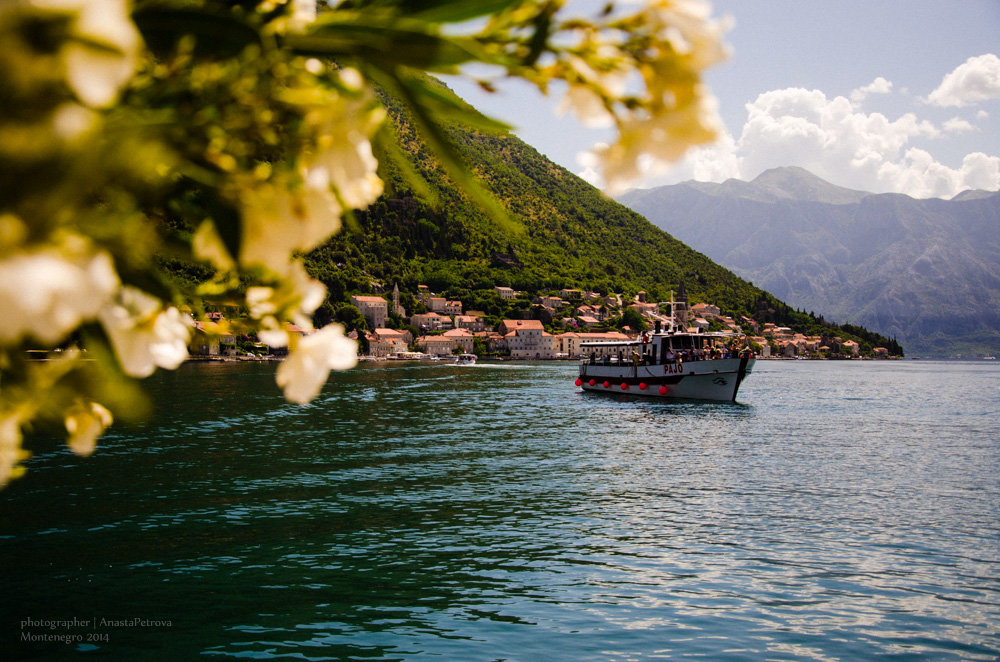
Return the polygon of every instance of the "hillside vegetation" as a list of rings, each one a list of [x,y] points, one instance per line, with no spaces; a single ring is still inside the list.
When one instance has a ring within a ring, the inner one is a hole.
[[[419,283],[470,308],[500,316],[507,311],[492,289],[504,285],[532,294],[572,288],[631,296],[644,289],[650,301],[667,300],[683,281],[691,302],[706,301],[720,306],[724,312],[782,324],[804,333],[853,338],[868,346],[884,345],[902,353],[893,341],[860,328],[829,325],[820,316],[793,309],[684,244],[507,133],[483,132],[470,125],[452,125],[443,129],[457,146],[463,161],[508,214],[500,221],[458,191],[419,138],[401,104],[385,99],[404,161],[384,159],[385,194],[370,208],[356,214],[354,226],[307,256],[309,272],[329,287],[330,303],[323,314],[333,317],[354,293],[389,293],[397,283],[409,311]],[[478,114],[469,107],[470,119]]]

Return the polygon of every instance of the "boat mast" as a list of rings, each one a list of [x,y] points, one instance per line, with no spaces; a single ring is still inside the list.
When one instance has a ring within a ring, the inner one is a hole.
[[[670,311],[669,326],[668,333],[673,334],[676,330],[676,313],[674,297],[674,292],[672,289],[670,292]]]

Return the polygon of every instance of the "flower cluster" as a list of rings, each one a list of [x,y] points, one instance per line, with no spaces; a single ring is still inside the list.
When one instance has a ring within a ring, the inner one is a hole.
[[[373,148],[373,142],[392,139],[374,86],[404,100],[436,156],[465,192],[495,211],[455,156],[441,125],[448,114],[466,112],[426,83],[425,73],[457,73],[464,64],[487,64],[546,89],[553,80],[566,83],[564,106],[588,122],[616,125],[620,140],[605,151],[606,175],[613,184],[629,175],[640,156],[675,158],[683,148],[713,136],[711,100],[698,79],[703,69],[723,56],[719,29],[695,0],[650,0],[634,14],[619,14],[612,5],[597,19],[558,19],[564,0],[515,0],[476,4],[442,0],[351,3],[317,12],[315,0],[250,0],[245,2],[166,0],[130,6],[126,0],[12,0],[0,4],[0,325],[0,487],[23,471],[25,432],[45,429],[64,435],[72,452],[88,456],[109,424],[143,407],[134,380],[178,366],[185,358],[195,319],[216,305],[241,311],[232,322],[200,324],[210,334],[238,330],[289,352],[275,378],[288,401],[305,404],[318,395],[330,372],[354,366],[357,349],[338,324],[313,329],[313,315],[326,299],[326,288],[307,274],[301,258],[339,230],[345,216],[374,202],[384,190],[375,153],[401,159],[399,150]],[[168,278],[160,267],[162,260],[177,260],[202,270],[194,283]]]
[[[62,427],[72,451],[86,456],[119,412],[135,404],[127,380],[147,377],[158,368],[174,369],[187,358],[193,319],[180,308],[210,298],[245,297],[246,333],[257,333],[272,346],[292,346],[278,380],[290,401],[305,403],[318,392],[330,369],[351,367],[357,358],[354,344],[335,324],[302,338],[288,332],[290,323],[311,334],[311,315],[327,296],[324,286],[307,275],[298,255],[316,247],[339,229],[344,208],[366,207],[382,192],[369,139],[383,118],[370,87],[357,72],[281,51],[274,40],[249,44],[231,58],[203,57],[195,42],[182,36],[159,51],[143,43],[125,0],[35,0],[5,4],[0,10],[0,86],[11,91],[0,114],[0,240],[0,434],[0,486],[23,472],[23,430]],[[174,248],[161,220],[170,215],[191,218],[189,258],[210,264],[217,274],[197,292],[183,292],[155,275],[155,255]],[[258,30],[259,37],[305,29],[315,17],[315,3],[295,2],[286,7],[272,2],[273,26]],[[178,206],[178,189],[202,201],[191,210]],[[86,379],[84,358],[95,359],[103,377]]]
[[[728,57],[722,38],[726,24],[711,19],[709,6],[700,0],[648,0],[631,15],[618,11],[614,3],[608,3],[601,16],[593,20],[570,18],[561,22],[550,17],[563,2],[540,3],[532,12],[526,5],[496,16],[491,25],[492,43],[503,44],[505,59],[515,56],[508,72],[535,83],[543,92],[548,92],[551,81],[562,81],[567,86],[559,110],[573,113],[587,126],[615,126],[618,140],[597,150],[606,188],[616,192],[639,174],[639,163],[669,164],[677,160],[690,147],[715,140],[721,126],[712,95],[701,81],[702,71]],[[540,15],[560,39],[553,39],[546,57],[532,57],[529,45],[537,42],[533,35],[518,42],[517,35],[524,33],[527,25],[537,24]],[[519,43],[519,49],[511,51],[511,43]]]

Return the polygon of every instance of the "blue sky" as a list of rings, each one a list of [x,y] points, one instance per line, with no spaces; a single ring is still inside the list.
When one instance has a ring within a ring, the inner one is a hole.
[[[862,190],[905,193],[918,197],[949,197],[967,188],[1000,189],[1000,0],[759,0],[714,0],[712,16],[732,21],[725,38],[733,51],[729,60],[710,69],[705,78],[718,102],[726,134],[715,147],[694,153],[666,172],[650,173],[632,185],[644,188],[687,180],[720,181],[732,177],[749,180],[768,168],[791,165],[802,166],[836,184]],[[480,110],[514,125],[519,136],[551,159],[598,185],[602,183],[588,164],[587,153],[597,143],[610,139],[609,132],[582,127],[569,116],[559,117],[553,113],[557,100],[543,98],[524,85],[507,85],[497,95],[488,95],[452,79],[447,83]],[[574,0],[571,7],[584,13],[604,3],[598,0]]]

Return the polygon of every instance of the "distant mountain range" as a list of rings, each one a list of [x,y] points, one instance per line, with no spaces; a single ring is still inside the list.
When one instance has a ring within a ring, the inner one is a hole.
[[[644,190],[632,190],[618,200],[688,245],[789,304],[835,321],[861,325],[896,339],[905,347],[908,356],[973,356],[1000,353],[1000,192],[966,191],[949,200],[912,198],[901,194],[875,194],[838,187],[800,168],[771,169],[750,182],[731,180],[721,183],[690,182]]]

